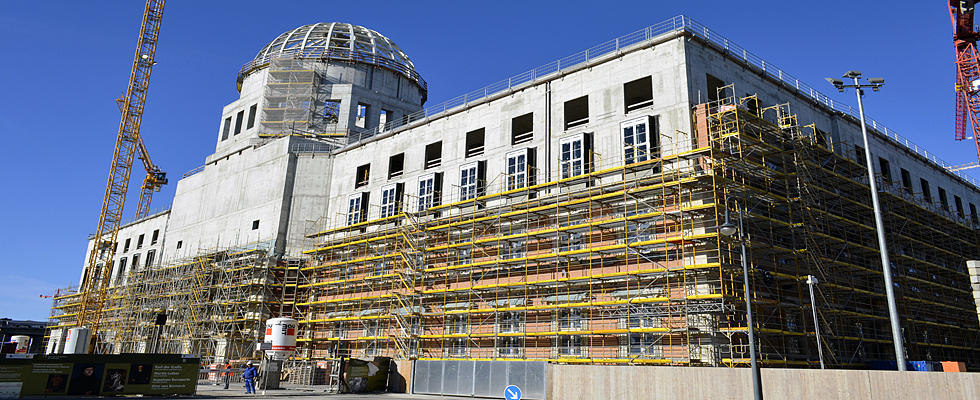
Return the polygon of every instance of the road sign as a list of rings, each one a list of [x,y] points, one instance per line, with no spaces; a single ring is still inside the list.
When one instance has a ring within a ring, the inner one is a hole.
[[[505,400],[521,400],[522,396],[522,392],[521,392],[520,388],[514,385],[510,385],[505,388],[504,395]]]

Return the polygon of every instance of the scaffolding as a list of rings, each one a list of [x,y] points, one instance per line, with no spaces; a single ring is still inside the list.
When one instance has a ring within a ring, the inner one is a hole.
[[[845,143],[836,143],[813,126],[800,126],[786,104],[762,108],[754,96],[736,100],[730,87],[721,89],[719,101],[695,107],[695,133],[678,132],[642,157],[629,157],[645,150],[624,143],[628,156],[589,155],[584,174],[552,180],[558,171],[532,170],[524,187],[515,187],[511,174],[491,177],[479,184],[478,197],[454,202],[466,188],[455,187],[437,195],[444,203],[406,197],[394,215],[387,209],[370,210],[362,223],[341,214],[307,237],[317,243],[305,252],[313,259],[300,270],[306,283],[298,285],[295,312],[303,333],[298,359],[312,360],[386,355],[397,359],[546,360],[552,362],[728,366],[748,365],[749,348],[739,242],[718,233],[731,198],[742,205],[753,302],[761,363],[770,366],[819,366],[814,324],[806,316],[816,309],[828,365],[857,367],[871,361],[892,359],[888,320],[874,231],[867,172]],[[980,363],[974,344],[980,337],[964,261],[980,257],[975,222],[923,203],[921,198],[890,187],[884,205],[896,266],[908,359],[961,360],[976,368]],[[817,276],[816,304],[809,304],[808,275]]]
[[[102,353],[168,353],[199,354],[203,362],[216,363],[234,359],[252,358],[256,344],[264,340],[264,324],[267,319],[282,314],[284,283],[289,282],[288,270],[297,268],[296,261],[282,260],[272,254],[272,243],[266,242],[229,249],[205,249],[196,256],[155,267],[136,270],[126,277],[126,283],[109,288],[109,301],[101,316],[104,327],[97,332],[96,344]],[[78,295],[74,293],[54,298],[53,315],[58,314],[51,329],[73,327]],[[167,322],[161,326],[156,324],[159,314],[166,314]]]
[[[274,58],[270,63],[264,96],[261,123],[266,135],[300,134],[307,135],[344,137],[343,129],[338,127],[340,115],[340,101],[331,99],[330,79],[325,73],[323,63],[312,60],[305,60],[297,58]]]

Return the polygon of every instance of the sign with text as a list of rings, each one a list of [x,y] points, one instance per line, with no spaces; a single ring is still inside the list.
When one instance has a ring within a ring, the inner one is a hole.
[[[18,393],[12,396],[115,395],[137,394],[156,395],[195,394],[199,359],[185,357],[178,354],[140,354],[98,355],[82,354],[62,355],[52,354],[16,359],[10,358],[0,359],[0,388],[6,388],[5,397],[11,396],[15,385],[19,387]]]

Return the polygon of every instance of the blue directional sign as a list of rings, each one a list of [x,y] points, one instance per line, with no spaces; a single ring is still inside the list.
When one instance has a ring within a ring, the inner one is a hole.
[[[521,392],[520,388],[514,385],[510,385],[505,388],[504,395],[505,400],[521,400],[522,396],[522,392]]]

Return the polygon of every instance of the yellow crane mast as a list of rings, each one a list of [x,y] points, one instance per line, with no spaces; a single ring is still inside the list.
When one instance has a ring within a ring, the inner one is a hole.
[[[144,217],[148,213],[151,193],[167,182],[166,174],[151,162],[140,135],[140,126],[152,67],[165,4],[165,0],[147,0],[143,16],[140,35],[127,90],[121,103],[121,119],[107,185],[93,247],[90,253],[80,288],[81,297],[76,326],[87,326],[94,334],[98,333],[111,276],[111,260],[120,225],[134,158],[138,155],[148,173],[143,183],[137,217]]]

